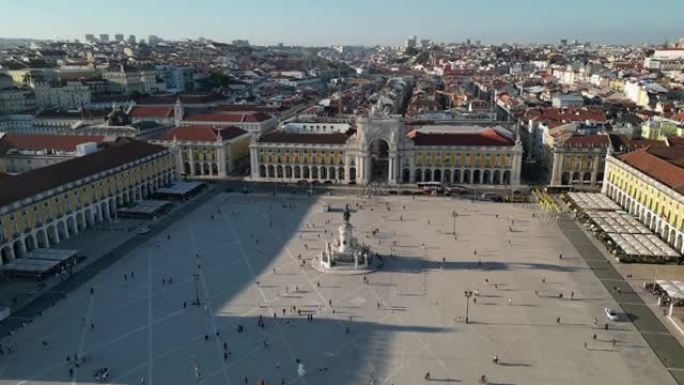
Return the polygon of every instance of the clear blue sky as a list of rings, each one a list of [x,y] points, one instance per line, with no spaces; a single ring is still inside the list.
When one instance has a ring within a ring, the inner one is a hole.
[[[457,42],[469,38],[489,43],[512,42],[555,42],[563,37],[585,41],[616,43],[661,42],[667,38],[671,40],[684,36],[684,0],[374,0],[86,0],[1,0],[0,7],[0,37],[73,38],[83,39],[84,33],[135,34],[140,38],[152,34],[171,39],[204,37],[224,41],[247,39],[254,44],[271,44],[278,43],[310,45],[355,44],[400,44],[410,33],[439,42]]]

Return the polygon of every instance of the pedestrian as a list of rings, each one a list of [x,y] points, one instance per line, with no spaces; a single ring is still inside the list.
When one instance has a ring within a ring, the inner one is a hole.
[[[227,350],[228,347],[226,341],[225,343],[224,341],[223,346],[224,351],[228,351]]]
[[[247,385],[248,383],[248,378],[246,375],[244,378],[244,384]]]
[[[607,322],[604,326],[604,329],[607,330],[608,330],[609,327]]]
[[[142,377],[140,379],[140,385],[145,385],[145,379],[146,378]]]
[[[94,288],[91,287],[90,290],[90,294],[93,295],[94,293]]]
[[[124,280],[127,281],[128,277],[127,273],[124,273]]]
[[[614,337],[612,340],[612,346],[615,346],[616,344],[616,340]]]
[[[571,300],[574,300],[574,291],[572,291],[571,294]]]
[[[74,369],[73,368],[69,368],[69,377],[73,377],[74,371]]]
[[[559,259],[562,259],[562,254],[559,254]]]
[[[209,338],[208,334],[205,334],[204,337],[205,341],[208,341],[209,339]]]
[[[512,305],[512,300],[510,297],[508,300],[508,304],[511,305]]]
[[[130,274],[130,275],[133,280],[134,276],[134,271],[131,271]]]
[[[187,307],[187,303],[185,300],[183,303],[183,308],[186,309]]]
[[[556,322],[558,324],[560,324],[561,317],[557,317]]]
[[[595,332],[593,335],[593,340],[597,340],[597,335]]]
[[[584,344],[584,348],[587,349],[587,343],[585,340]]]
[[[228,353],[224,351],[223,355],[224,361],[227,361],[228,357]]]
[[[90,325],[91,327],[91,331],[94,330],[95,325],[93,324],[95,323],[91,323]]]
[[[545,283],[546,281],[545,277],[542,278],[542,283]]]

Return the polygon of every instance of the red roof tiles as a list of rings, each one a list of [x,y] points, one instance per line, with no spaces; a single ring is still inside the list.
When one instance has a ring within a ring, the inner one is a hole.
[[[213,122],[236,123],[256,123],[265,121],[271,119],[271,116],[262,112],[208,112],[206,113],[201,113],[193,114],[185,118],[184,121],[191,122],[195,121],[200,122]]]
[[[6,134],[0,137],[0,153],[4,152],[10,149],[27,150],[39,151],[44,150],[49,150],[70,152],[75,150],[78,144],[90,142],[100,143],[104,140],[104,136],[89,136],[67,135],[32,135],[10,134]]]
[[[487,128],[478,133],[424,133],[417,130],[413,130],[406,135],[413,140],[414,144],[419,146],[423,145],[434,146],[510,146],[514,145],[514,141],[501,135],[491,128]]]
[[[609,143],[609,137],[606,135],[600,135],[574,135],[569,138],[564,142],[564,146],[569,147],[608,147]]]
[[[224,140],[231,139],[247,133],[248,132],[238,127],[232,126],[217,127],[206,125],[194,125],[190,126],[175,127],[171,132],[164,135],[160,140],[172,140],[174,139],[182,141],[201,141],[205,142],[212,141],[216,141],[219,135]]]
[[[30,171],[8,178],[0,179],[0,207],[7,205],[45,191],[115,168],[147,156],[167,151],[164,147],[128,139],[121,139],[105,149],[94,153]]]
[[[346,143],[350,135],[353,131],[346,133],[324,133],[320,134],[302,133],[291,133],[280,131],[274,131],[264,135],[259,138],[259,142],[266,143],[288,143],[311,144],[342,144]]]
[[[132,118],[169,118],[173,116],[173,108],[170,106],[134,106],[129,113]]]
[[[619,158],[631,166],[648,175],[679,192],[684,194],[684,147],[679,146],[675,147],[668,147],[644,148],[618,156]]]
[[[581,122],[586,121],[605,122],[607,119],[604,111],[600,108],[584,107],[582,108],[534,108],[528,109],[525,113],[525,117],[528,119],[543,122]]]

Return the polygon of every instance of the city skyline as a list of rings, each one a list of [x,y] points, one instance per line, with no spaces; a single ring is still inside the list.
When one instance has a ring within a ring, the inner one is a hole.
[[[400,45],[409,34],[437,42],[459,42],[467,39],[480,40],[484,43],[551,43],[562,39],[617,44],[656,43],[675,40],[684,34],[678,15],[684,13],[684,3],[674,0],[663,0],[657,9],[642,2],[632,2],[627,7],[623,2],[612,0],[603,1],[599,4],[586,0],[575,1],[571,7],[566,3],[554,1],[541,7],[533,0],[524,0],[513,4],[501,1],[484,4],[469,3],[462,1],[432,0],[420,3],[404,1],[390,4],[367,3],[357,0],[331,4],[307,0],[296,0],[285,3],[268,0],[257,5],[209,0],[196,1],[192,6],[168,5],[162,8],[155,4],[124,0],[116,3],[73,1],[69,7],[43,0],[29,2],[12,2],[3,6],[6,13],[23,16],[6,19],[0,27],[0,37],[12,38],[65,39],[83,39],[86,33],[133,34],[141,38],[154,35],[173,40],[205,38],[218,41],[244,39],[256,45],[284,44],[309,46],[350,45]],[[96,5],[99,13],[92,13]],[[33,22],[25,23],[27,16]]]

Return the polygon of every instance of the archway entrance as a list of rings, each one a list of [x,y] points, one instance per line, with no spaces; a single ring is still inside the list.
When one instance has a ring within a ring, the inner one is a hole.
[[[372,182],[387,183],[389,175],[389,145],[385,140],[377,139],[370,144],[369,150],[371,163],[371,170],[370,181]]]

